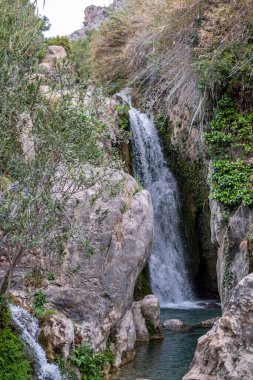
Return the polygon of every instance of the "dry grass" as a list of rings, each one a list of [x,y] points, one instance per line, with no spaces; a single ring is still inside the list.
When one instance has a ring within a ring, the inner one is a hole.
[[[95,65],[95,76],[108,84],[126,84],[135,88],[138,95],[152,107],[166,110],[176,104],[189,110],[193,118],[200,118],[202,109],[205,102],[198,89],[198,79],[194,69],[194,62],[196,54],[201,54],[208,50],[213,49],[213,55],[217,56],[227,44],[236,39],[239,40],[245,37],[248,22],[252,16],[253,0],[232,0],[228,1],[204,0],[129,0],[127,8],[114,14],[109,21],[101,28],[93,42],[92,48]]]

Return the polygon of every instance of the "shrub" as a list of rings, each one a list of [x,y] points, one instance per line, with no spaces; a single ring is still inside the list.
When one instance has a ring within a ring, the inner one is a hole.
[[[209,125],[205,135],[206,141],[210,149],[211,157],[213,161],[211,175],[211,197],[225,205],[234,207],[242,204],[246,206],[253,204],[253,193],[252,182],[253,164],[250,158],[252,154],[253,146],[253,113],[247,113],[238,110],[235,103],[227,96],[223,96],[220,101],[214,115],[213,119]]]
[[[78,368],[82,375],[82,380],[103,380],[103,370],[106,364],[113,364],[113,357],[110,351],[106,350],[101,353],[97,353],[93,352],[91,348],[88,344],[85,344],[75,350],[74,350],[70,356],[70,360],[71,364]]]
[[[33,301],[33,313],[35,317],[42,317],[45,311],[46,298],[46,294],[41,290],[40,290],[35,293]]]
[[[253,192],[252,181],[253,165],[251,162],[247,162],[240,160],[233,161],[225,160],[217,160],[212,163],[211,178],[211,197],[222,203],[224,205],[235,207],[241,204],[248,206],[253,204]]]
[[[30,380],[31,378],[32,371],[28,360],[25,359],[24,353],[24,349],[23,345],[13,331],[9,328],[0,329],[0,379],[9,380]]]
[[[91,57],[91,43],[92,39],[95,34],[95,32],[90,32],[87,37],[88,38],[82,39],[80,39],[76,41],[71,43],[71,47],[73,59],[76,64],[79,77],[85,84],[88,80],[92,78],[93,70],[93,63]]]
[[[57,37],[48,38],[46,41],[47,46],[52,45],[62,46],[66,51],[68,54],[71,53],[71,45],[69,40],[68,37],[64,36],[55,36]]]

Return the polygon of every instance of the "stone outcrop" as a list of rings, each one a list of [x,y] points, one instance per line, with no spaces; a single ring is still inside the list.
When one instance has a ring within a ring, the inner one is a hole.
[[[107,20],[111,11],[116,10],[117,10],[125,5],[126,0],[114,0],[113,4],[108,7],[106,7],[91,5],[86,8],[84,12],[84,18],[83,27],[75,31],[69,35],[69,39],[73,42],[78,40],[87,38],[88,34],[93,30],[98,28],[101,24]]]
[[[51,360],[55,360],[56,356],[60,355],[65,358],[67,358],[69,354],[70,348],[72,347],[74,340],[74,328],[73,323],[62,314],[56,314],[47,318],[42,325],[40,332],[39,339],[42,344],[45,348],[47,352],[48,358]]]
[[[66,58],[67,56],[66,50],[61,46],[52,45],[47,47],[47,53],[45,56],[41,61],[41,65],[48,69],[48,70],[52,70],[53,65],[54,67],[55,62],[59,62]]]
[[[136,338],[136,331],[133,314],[133,296],[137,278],[145,266],[151,253],[153,237],[153,213],[151,199],[149,193],[145,190],[140,189],[132,177],[122,172],[108,169],[104,175],[96,171],[98,178],[94,186],[89,189],[76,192],[66,206],[66,216],[71,229],[64,246],[64,252],[61,258],[52,254],[48,257],[37,257],[36,262],[28,256],[21,264],[14,276],[16,285],[13,289],[13,293],[19,298],[32,300],[34,290],[32,286],[26,287],[24,281],[34,264],[44,273],[53,272],[55,276],[55,281],[47,281],[42,284],[47,298],[47,308],[55,310],[69,320],[75,327],[75,344],[89,342],[94,350],[103,350],[108,342],[113,342],[113,349],[116,359],[115,365],[118,366],[133,358]],[[43,341],[48,341],[46,345],[52,354],[58,342],[64,356],[73,343],[68,335],[67,346],[62,346],[63,342],[66,337],[66,330],[56,314],[43,329]],[[152,310],[151,315],[157,325],[159,312],[154,310],[154,305],[159,305],[157,300],[152,299],[150,306]],[[145,300],[145,316],[148,313]]]
[[[187,325],[182,321],[175,319],[169,319],[171,320],[167,320],[163,323],[163,327],[164,327],[171,330],[180,331],[185,330],[187,329]]]
[[[253,368],[253,352],[252,348],[253,334],[253,274],[250,274],[241,281],[234,290],[233,295],[228,306],[223,315],[215,324],[213,328],[204,336],[199,339],[197,349],[189,373],[183,377],[183,380],[237,380],[241,379],[248,380],[252,380]]]
[[[218,203],[214,201],[210,201],[211,215],[211,229],[212,243],[218,248],[217,274],[218,286],[223,308],[227,305],[235,287],[242,279],[250,273],[251,262],[249,248],[247,241],[247,237],[250,227],[253,222],[253,209],[241,206],[230,214],[224,211]]]

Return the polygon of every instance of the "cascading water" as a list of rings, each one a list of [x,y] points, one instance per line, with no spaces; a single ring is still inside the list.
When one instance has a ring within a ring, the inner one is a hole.
[[[146,115],[131,107],[129,114],[132,133],[133,161],[134,171],[137,178],[139,177],[146,189],[150,192],[152,199],[154,211],[154,217],[155,233],[153,253],[150,260],[149,265],[152,289],[159,298],[162,307],[164,307],[170,304],[180,304],[191,300],[193,296],[186,264],[187,258],[187,253],[185,249],[181,238],[180,229],[179,205],[180,201],[178,196],[179,192],[176,181],[166,164],[162,150],[159,142],[159,138],[153,120]],[[131,105],[131,103],[124,93],[119,95]]]
[[[47,362],[46,355],[44,351],[37,341],[38,336],[39,332],[39,325],[37,320],[30,314],[22,308],[17,306],[11,305],[10,308],[12,313],[12,317],[15,324],[20,334],[21,338],[26,344],[28,348],[31,359],[34,360],[36,367],[36,374],[39,380],[62,380],[58,367],[54,364],[50,364]]]

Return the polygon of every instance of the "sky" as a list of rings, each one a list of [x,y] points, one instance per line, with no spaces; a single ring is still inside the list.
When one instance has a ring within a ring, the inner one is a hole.
[[[88,6],[93,4],[103,6],[111,4],[113,0],[45,0],[45,6],[43,6],[44,0],[38,0],[39,13],[42,15],[46,15],[49,19],[51,24],[51,28],[49,32],[46,33],[46,36],[67,35],[82,27],[82,23],[84,18],[84,9]]]

